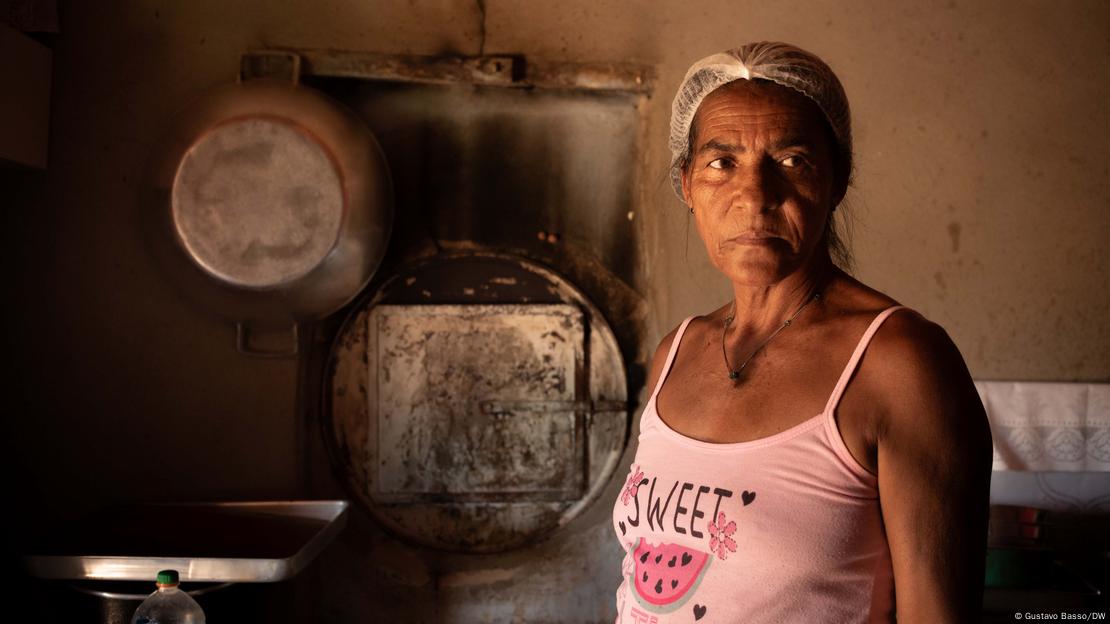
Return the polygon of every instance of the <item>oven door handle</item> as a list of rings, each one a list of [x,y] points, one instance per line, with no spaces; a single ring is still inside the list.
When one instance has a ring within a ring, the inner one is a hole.
[[[480,407],[483,413],[489,414],[500,413],[516,413],[527,412],[540,413],[563,412],[579,412],[591,414],[602,412],[620,412],[627,411],[627,402],[602,400],[596,401],[507,401],[487,400],[480,402]]]

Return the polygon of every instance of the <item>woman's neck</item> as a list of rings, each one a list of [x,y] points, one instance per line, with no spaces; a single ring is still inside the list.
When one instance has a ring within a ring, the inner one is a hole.
[[[825,287],[835,268],[827,254],[815,254],[814,261],[776,283],[756,286],[733,282],[734,307],[734,318],[730,325],[739,336],[750,335],[763,335],[777,329],[801,307],[807,303],[818,290]]]

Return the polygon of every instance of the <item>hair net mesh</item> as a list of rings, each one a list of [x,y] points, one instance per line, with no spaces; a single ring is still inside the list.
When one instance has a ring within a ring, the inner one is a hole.
[[[689,151],[690,129],[697,110],[706,96],[717,88],[739,79],[764,79],[798,91],[816,103],[827,119],[837,142],[836,158],[847,160],[841,164],[850,172],[852,147],[849,106],[841,84],[829,66],[816,56],[795,46],[779,42],[758,42],[706,57],[696,62],[688,71],[672,103],[669,145],[672,154],[670,174],[675,193],[682,199],[681,175],[684,158]]]

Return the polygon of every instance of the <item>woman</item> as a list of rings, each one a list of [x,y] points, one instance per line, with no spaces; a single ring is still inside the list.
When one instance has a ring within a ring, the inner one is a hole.
[[[689,207],[712,264],[732,283],[733,300],[706,315],[689,317],[663,339],[654,356],[649,381],[652,393],[641,417],[638,453],[614,510],[614,528],[626,551],[617,598],[618,622],[890,622],[948,622],[977,621],[981,606],[992,445],[988,422],[963,360],[944,330],[837,268],[830,255],[839,247],[831,221],[851,176],[851,137],[847,102],[839,81],[820,59],[791,45],[760,42],[701,60],[690,69],[674,101],[671,126],[672,174],[676,192]]]

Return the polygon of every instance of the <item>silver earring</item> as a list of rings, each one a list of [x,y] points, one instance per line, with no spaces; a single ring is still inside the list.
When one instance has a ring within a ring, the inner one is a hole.
[[[693,214],[694,212],[694,211],[693,207],[690,207],[689,210],[690,214]]]

